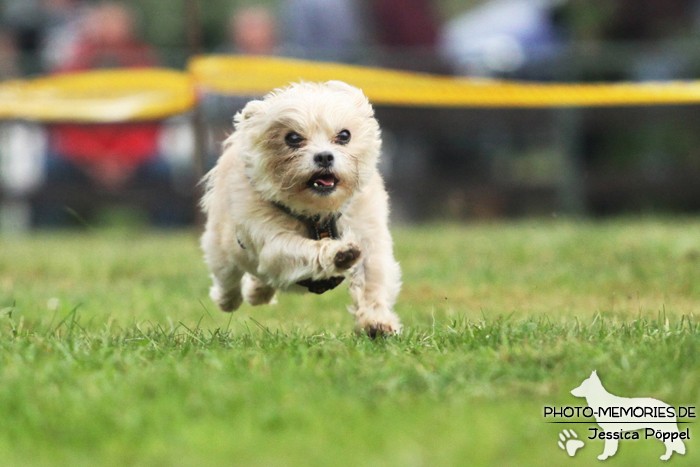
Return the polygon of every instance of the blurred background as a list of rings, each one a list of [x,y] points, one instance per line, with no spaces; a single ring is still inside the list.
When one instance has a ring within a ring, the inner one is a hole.
[[[60,0],[0,0],[0,81],[97,69],[165,67],[184,70],[193,55],[211,53],[280,56],[463,77],[565,82],[691,80],[700,76],[700,0],[270,0],[257,2],[233,0],[142,0],[114,1]],[[384,130],[385,152],[381,167],[391,193],[395,220],[405,222],[535,216],[601,216],[655,213],[696,213],[700,208],[700,106],[684,105],[549,109],[445,108],[378,105],[376,114]],[[232,117],[251,96],[222,95],[212,91],[201,93],[196,111],[155,121],[105,123],[49,122],[15,119],[0,120],[0,232],[46,228],[131,224],[178,227],[197,223],[198,178],[218,157],[220,144],[232,129]]]

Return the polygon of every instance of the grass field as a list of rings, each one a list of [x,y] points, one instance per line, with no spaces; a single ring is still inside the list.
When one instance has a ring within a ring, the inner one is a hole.
[[[397,309],[406,327],[402,336],[374,341],[353,334],[345,287],[321,296],[282,296],[274,307],[243,307],[233,315],[218,312],[206,296],[209,284],[194,233],[110,232],[38,234],[20,238],[0,238],[0,465],[143,466],[443,466],[599,465],[604,441],[587,439],[589,425],[549,424],[543,417],[543,406],[586,404],[568,393],[596,369],[608,391],[623,396],[652,396],[674,405],[700,405],[700,324],[694,315],[700,307],[700,221],[692,219],[644,219],[601,222],[538,221],[395,229],[396,251],[404,272],[404,286]],[[665,447],[656,440],[623,441],[609,465],[657,465]],[[556,445],[561,428],[575,428],[587,444],[572,459]],[[700,452],[695,425],[689,424],[691,436],[685,456],[673,455],[673,465],[699,465]]]

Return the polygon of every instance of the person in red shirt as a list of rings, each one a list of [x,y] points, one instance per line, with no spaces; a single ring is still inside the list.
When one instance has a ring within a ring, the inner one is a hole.
[[[159,126],[157,122],[127,122],[104,124],[54,124],[51,129],[51,145],[54,153],[78,166],[103,187],[114,189],[124,186],[140,166],[157,155]],[[57,72],[64,73],[107,68],[138,68],[156,65],[155,54],[150,46],[142,42],[136,37],[134,16],[125,5],[116,2],[102,4],[93,8],[83,22],[82,37],[67,63],[59,64]]]

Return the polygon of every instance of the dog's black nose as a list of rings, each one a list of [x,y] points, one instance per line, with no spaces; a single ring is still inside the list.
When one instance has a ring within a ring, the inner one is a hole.
[[[318,153],[314,155],[314,162],[322,168],[326,168],[330,167],[333,163],[334,157],[332,153],[327,151]]]

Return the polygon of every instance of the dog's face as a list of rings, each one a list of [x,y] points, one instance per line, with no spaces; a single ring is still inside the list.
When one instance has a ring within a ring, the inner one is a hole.
[[[592,394],[595,394],[597,389],[598,389],[602,386],[600,380],[597,375],[597,372],[594,370],[591,374],[591,376],[582,382],[580,386],[572,390],[571,394],[577,397],[585,397]]]
[[[337,211],[355,193],[365,185],[375,172],[381,144],[380,131],[372,108],[364,94],[358,89],[339,81],[330,81],[326,83],[301,83],[269,93],[263,100],[250,101],[236,117],[236,133],[240,134],[247,176],[255,188],[266,199],[284,204],[299,212],[318,213]]]

